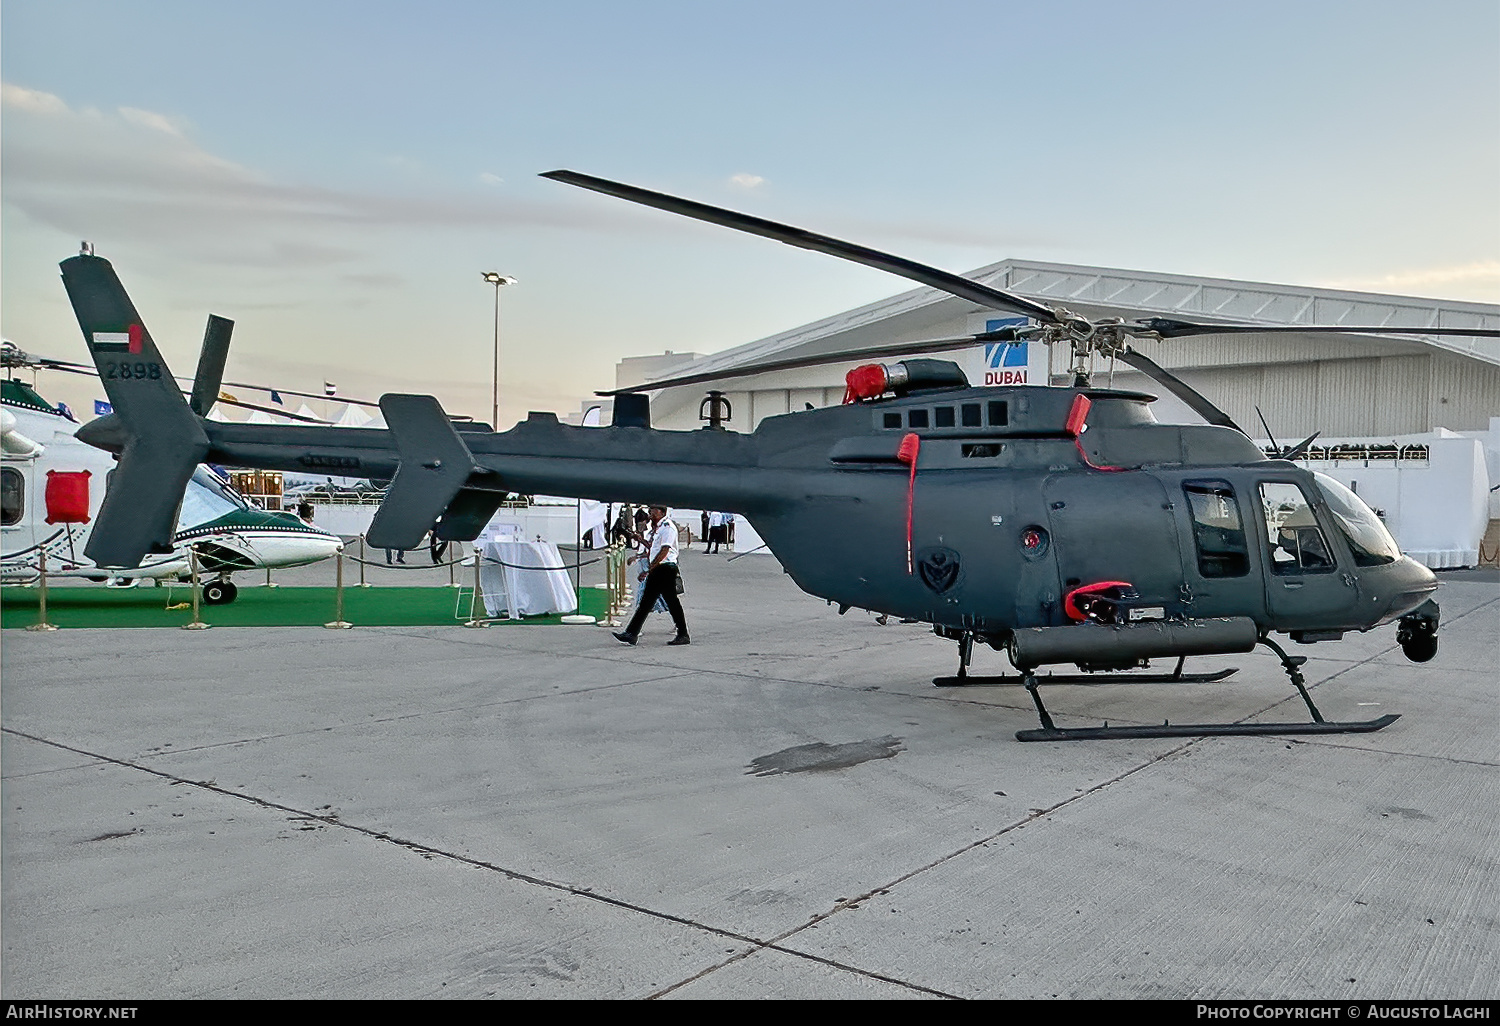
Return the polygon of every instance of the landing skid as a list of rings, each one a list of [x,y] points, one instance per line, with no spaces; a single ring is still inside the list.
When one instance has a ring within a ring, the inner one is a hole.
[[[1262,637],[1260,643],[1270,648],[1278,655],[1289,678],[1308,708],[1313,722],[1295,723],[1205,723],[1150,726],[1111,727],[1106,723],[1103,727],[1085,728],[1057,728],[1045,707],[1037,690],[1042,682],[1061,683],[1063,678],[1053,677],[1039,678],[1027,668],[1021,668],[1024,685],[1034,701],[1041,723],[1041,729],[1016,731],[1018,741],[1093,740],[1220,736],[1304,735],[1371,732],[1380,730],[1399,720],[1399,714],[1388,714],[1373,720],[1333,722],[1325,721],[1308,693],[1300,667],[1307,657],[1291,656],[1270,638]]]
[[[1089,740],[1221,736],[1296,735],[1375,732],[1382,729],[1399,719],[1399,714],[1388,714],[1374,720],[1335,722],[1219,724],[1208,723],[1149,726],[1076,728],[1046,728],[1017,731],[1015,736],[1021,741]]]

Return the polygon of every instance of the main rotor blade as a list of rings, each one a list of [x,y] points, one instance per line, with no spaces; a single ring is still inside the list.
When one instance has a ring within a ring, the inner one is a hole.
[[[1258,405],[1254,407],[1268,439],[1272,447],[1279,452],[1283,451],[1272,433]]]
[[[905,277],[991,309],[1024,314],[1048,324],[1058,323],[1060,319],[1053,309],[1011,293],[980,284],[956,274],[879,251],[760,218],[684,199],[567,170],[557,170],[541,174],[545,178],[778,241],[800,248],[820,252]]]
[[[983,342],[1008,342],[1016,340],[1016,331],[1012,327],[995,331],[960,337],[899,343],[885,343],[880,345],[787,359],[716,371],[709,371],[646,382],[638,386],[594,393],[604,397],[643,392],[672,387],[740,378],[759,374],[882,356],[903,355],[951,350]]]
[[[1288,460],[1296,460],[1302,458],[1310,449],[1314,441],[1321,435],[1321,430],[1315,432],[1299,443],[1282,454],[1280,458]]]
[[[222,385],[229,387],[248,388],[268,392],[274,391],[279,394],[288,395],[304,398],[322,399],[327,401],[379,409],[379,402],[354,399],[324,394],[310,393],[278,388],[274,389],[264,385],[225,381]]]
[[[216,402],[224,404],[260,412],[297,421],[324,426],[328,426],[331,422],[316,418],[312,418],[272,407],[248,403],[238,400],[226,398],[222,394],[216,398]]]
[[[1217,334],[1279,333],[1331,333],[1393,335],[1435,335],[1489,337],[1500,337],[1500,329],[1482,328],[1373,326],[1305,325],[1204,324],[1157,317],[1139,320],[1131,325],[1164,338]]]
[[[1210,424],[1230,428],[1246,434],[1235,422],[1202,395],[1139,352],[1126,348],[1118,354],[1120,359],[1155,380]]]

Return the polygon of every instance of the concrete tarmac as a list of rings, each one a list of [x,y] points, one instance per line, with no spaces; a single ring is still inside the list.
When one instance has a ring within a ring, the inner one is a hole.
[[[1296,650],[1328,720],[1403,714],[1391,728],[1369,735],[1018,743],[1013,732],[1037,725],[1030,699],[1019,687],[934,689],[930,678],[954,672],[957,649],[919,627],[836,610],[798,591],[765,554],[730,561],[694,550],[682,560],[693,645],[669,648],[670,621],[653,615],[635,649],[586,627],[6,631],[1,652],[0,991],[4,998],[1151,998],[1500,998],[1500,873],[1497,866],[1499,577],[1493,572],[1445,573],[1438,657],[1415,666],[1395,648],[1394,628]],[[1307,718],[1274,656],[1258,653],[1190,662],[1190,668],[1242,667],[1222,684],[1044,688],[1059,725]],[[974,673],[1008,670],[1000,654],[976,652]],[[323,584],[329,564],[277,578]],[[376,583],[448,574],[377,570]]]

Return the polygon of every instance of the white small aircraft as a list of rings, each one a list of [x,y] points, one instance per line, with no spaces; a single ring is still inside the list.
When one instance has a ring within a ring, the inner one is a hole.
[[[136,585],[140,580],[184,577],[190,573],[190,548],[197,552],[200,571],[212,576],[201,589],[207,604],[229,603],[238,595],[232,572],[302,566],[328,558],[343,549],[341,539],[290,514],[256,509],[206,466],[198,466],[188,485],[180,508],[172,553],[150,556],[135,570],[100,569],[83,554],[92,523],[96,519],[114,463],[112,457],[74,438],[78,425],[57,411],[22,380],[8,379],[0,383],[0,567],[0,582],[27,583],[37,580],[43,550],[49,577],[79,577],[118,587]]]

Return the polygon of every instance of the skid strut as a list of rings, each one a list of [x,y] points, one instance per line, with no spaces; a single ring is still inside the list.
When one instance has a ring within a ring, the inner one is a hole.
[[[1021,741],[1160,738],[1214,736],[1303,735],[1373,732],[1385,728],[1399,719],[1399,714],[1388,714],[1372,720],[1331,722],[1324,719],[1307,690],[1300,668],[1306,661],[1306,657],[1292,656],[1266,636],[1258,640],[1277,654],[1287,675],[1308,708],[1313,722],[1287,723],[1198,723],[1173,725],[1167,722],[1157,726],[1098,727],[1088,728],[1057,728],[1045,707],[1037,690],[1039,683],[1062,683],[1067,678],[1055,677],[1038,678],[1031,668],[1019,667],[1026,688],[1035,703],[1041,724],[1041,729],[1017,731],[1016,738]]]

